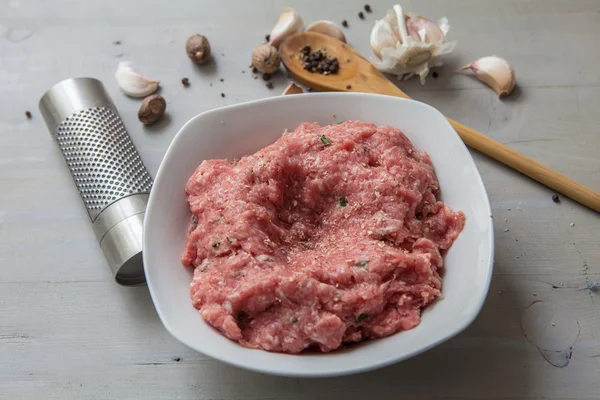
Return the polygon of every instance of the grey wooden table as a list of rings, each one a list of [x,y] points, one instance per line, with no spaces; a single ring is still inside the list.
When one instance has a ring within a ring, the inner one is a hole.
[[[94,76],[105,82],[151,174],[155,174],[168,145],[181,125],[197,113],[216,107],[280,94],[287,80],[282,74],[275,77],[272,91],[246,73],[251,50],[269,30],[287,1],[139,1],[115,0],[96,1],[0,0],[0,398],[64,399],[69,398],[330,399],[334,398],[481,399],[600,399],[600,296],[587,286],[600,279],[600,216],[566,199],[555,205],[549,190],[473,151],[489,193],[496,223],[496,259],[491,291],[479,317],[465,332],[421,356],[381,370],[350,377],[316,380],[290,379],[266,376],[229,367],[188,349],[170,337],[159,322],[146,288],[121,288],[113,282],[70,177],[36,107],[42,92],[61,79],[77,76]],[[400,84],[409,95],[437,107],[442,112],[600,191],[600,73],[597,41],[600,36],[600,2],[596,0],[425,0],[403,2],[405,8],[433,18],[448,16],[458,46],[436,78],[421,87],[416,80]],[[169,114],[156,128],[143,128],[135,116],[140,102],[122,96],[113,77],[118,61],[128,60],[147,75],[160,79]],[[373,23],[393,3],[380,0],[370,2],[374,11],[363,21],[356,16],[364,4],[357,0],[333,2],[314,0],[293,3],[307,23],[318,19],[349,20],[348,39],[354,47],[368,55],[368,34]],[[515,65],[519,88],[503,102],[477,80],[450,72],[477,57],[499,54]],[[194,68],[184,54],[184,40],[196,31],[210,37],[216,61],[205,68]],[[179,81],[187,75],[192,85],[184,90]],[[26,109],[33,113],[31,121],[24,118]]]

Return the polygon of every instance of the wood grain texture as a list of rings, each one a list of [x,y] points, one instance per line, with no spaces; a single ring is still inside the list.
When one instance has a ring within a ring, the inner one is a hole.
[[[270,29],[282,7],[293,5],[307,22],[323,19],[350,21],[345,33],[351,45],[368,56],[368,32],[374,20],[392,4],[381,0],[369,1],[374,11],[364,22],[356,16],[365,2],[283,1],[134,1],[72,2],[64,0],[0,0],[0,249],[0,398],[89,399],[123,398],[256,399],[408,398],[413,399],[597,399],[600,370],[600,296],[585,288],[589,281],[600,280],[599,215],[564,198],[559,205],[551,201],[552,191],[473,151],[492,203],[496,237],[495,267],[491,290],[481,315],[465,332],[421,356],[385,369],[351,377],[317,380],[286,379],[257,374],[229,367],[189,350],[169,336],[157,318],[146,288],[120,288],[113,282],[70,177],[36,109],[42,92],[58,81],[72,76],[93,76],[103,80],[150,172],[154,175],[173,136],[183,123],[198,113],[219,106],[280,94],[288,80],[281,74],[273,77],[275,88],[269,91],[262,80],[254,80],[247,68],[251,51]],[[412,97],[432,105],[445,114],[598,191],[600,187],[600,74],[598,54],[594,53],[600,33],[600,3],[595,0],[432,0],[402,2],[404,7],[434,19],[447,15],[452,26],[451,37],[459,44],[442,69],[422,87],[417,81],[401,82],[401,88]],[[548,363],[520,329],[524,310],[535,301],[554,303],[570,311],[581,328],[568,365],[560,369]],[[160,80],[169,118],[152,129],[143,128],[135,116],[140,103],[121,95],[113,78],[118,61],[128,60],[143,73]],[[473,59],[495,53],[511,61],[517,73],[517,91],[503,101],[472,77],[450,73]],[[201,68],[192,65],[185,56],[184,41],[193,32],[208,35],[215,55],[213,63]],[[186,75],[192,82],[185,90],[179,81]],[[25,109],[33,112],[33,120],[25,119]]]

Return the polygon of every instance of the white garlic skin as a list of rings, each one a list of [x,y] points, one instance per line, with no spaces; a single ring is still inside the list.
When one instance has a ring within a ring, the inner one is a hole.
[[[278,48],[281,42],[287,37],[304,30],[304,25],[301,18],[293,8],[285,8],[281,15],[280,15],[276,24],[270,34],[269,44],[277,48]]]
[[[479,59],[470,64],[464,66],[456,71],[459,72],[467,69],[471,69],[477,78],[489,86],[497,93],[499,97],[504,97],[510,94],[514,88],[516,82],[514,70],[510,64],[505,60],[496,56],[488,56]]]
[[[306,28],[305,32],[315,32],[324,34],[339,40],[347,44],[346,38],[341,28],[333,22],[325,20],[320,20],[322,21],[317,21],[311,24]]]
[[[118,68],[115,74],[115,77],[119,86],[127,96],[138,98],[143,98],[153,93],[158,89],[159,81],[153,80],[140,74],[131,67],[129,62],[124,61],[119,63]]]

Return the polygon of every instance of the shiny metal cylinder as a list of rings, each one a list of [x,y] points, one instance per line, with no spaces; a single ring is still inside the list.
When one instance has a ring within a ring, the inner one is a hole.
[[[92,78],[75,78],[60,82],[51,88],[40,100],[39,107],[47,125],[61,152],[70,171],[83,202],[86,207],[96,236],[117,282],[123,285],[137,285],[145,283],[141,254],[143,220],[152,180],[126,130],[112,101],[100,81]]]

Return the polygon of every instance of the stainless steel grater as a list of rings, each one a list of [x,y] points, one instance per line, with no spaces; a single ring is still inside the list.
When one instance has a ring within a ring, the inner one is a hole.
[[[78,78],[65,80],[55,85],[41,98],[39,106],[48,127],[59,148],[70,171],[89,216],[96,236],[117,282],[123,285],[136,285],[145,283],[141,254],[143,221],[152,180],[128,134],[114,105],[100,81],[90,78]]]

